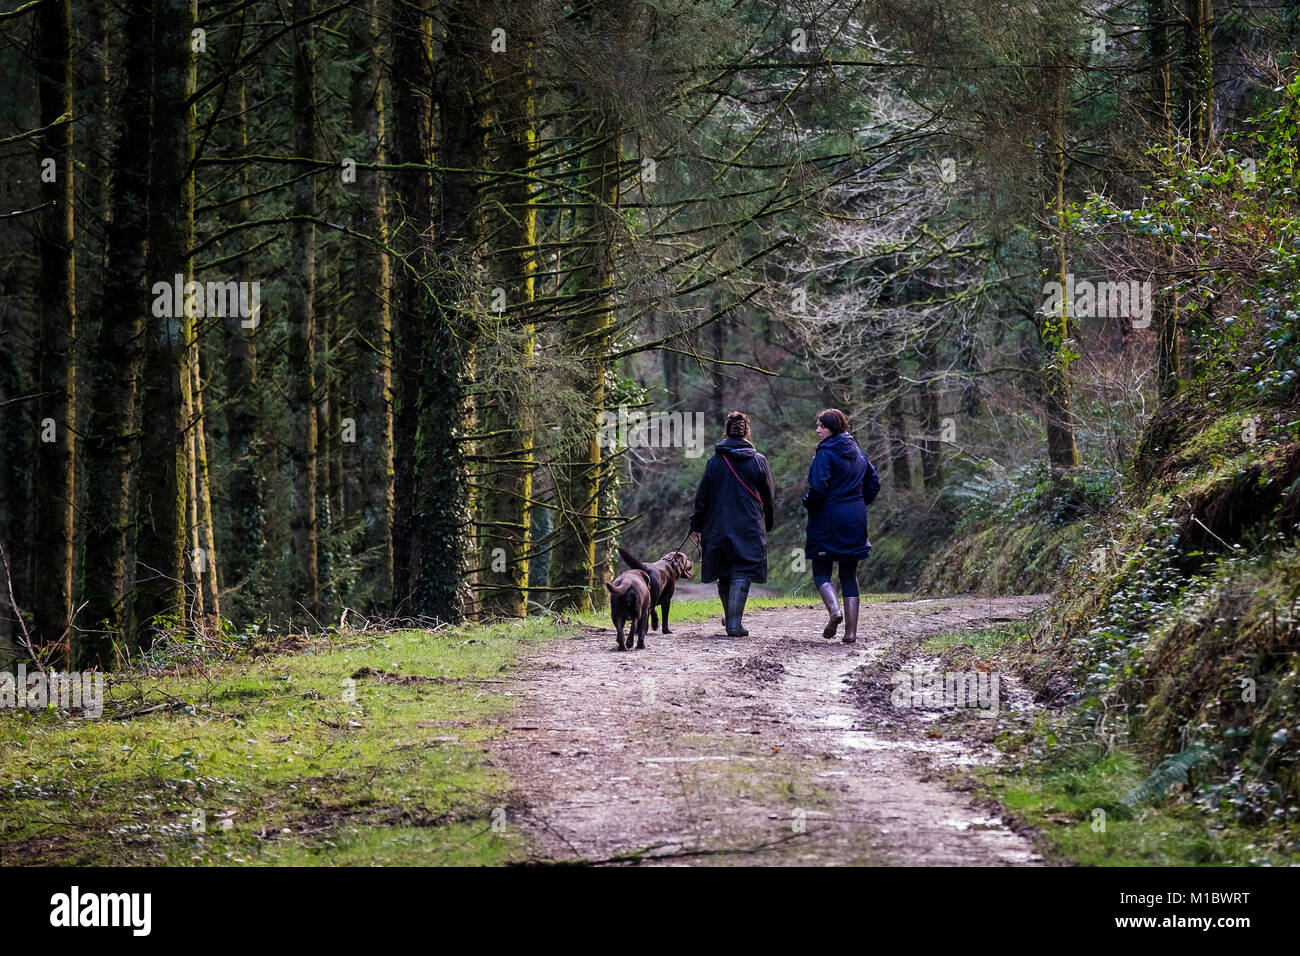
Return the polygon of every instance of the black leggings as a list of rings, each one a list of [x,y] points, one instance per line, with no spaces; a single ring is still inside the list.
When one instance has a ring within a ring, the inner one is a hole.
[[[840,560],[839,565],[839,578],[842,596],[846,598],[859,596],[859,589],[856,575],[857,561]],[[818,587],[831,581],[833,561],[829,560],[814,559],[812,563],[814,584]]]

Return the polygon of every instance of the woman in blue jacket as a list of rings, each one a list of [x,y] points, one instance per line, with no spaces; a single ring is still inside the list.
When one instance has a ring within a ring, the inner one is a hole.
[[[829,617],[822,636],[832,640],[841,621],[845,624],[843,643],[855,643],[859,608],[859,592],[856,574],[857,563],[867,557],[872,547],[868,539],[867,507],[876,497],[881,487],[877,472],[848,431],[848,420],[839,409],[823,409],[817,416],[815,424],[819,443],[809,471],[809,491],[802,497],[809,514],[805,554],[812,562],[814,583],[823,598]],[[844,607],[841,614],[831,577],[834,562],[839,562],[839,575]]]

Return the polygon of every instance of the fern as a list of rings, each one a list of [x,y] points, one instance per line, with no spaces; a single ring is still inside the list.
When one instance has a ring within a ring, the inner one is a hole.
[[[1156,767],[1154,771],[1122,798],[1120,803],[1131,809],[1141,803],[1151,802],[1162,798],[1175,783],[1186,782],[1188,775],[1193,768],[1215,756],[1217,751],[1215,747],[1207,747],[1201,744],[1194,744],[1181,752],[1169,755]]]

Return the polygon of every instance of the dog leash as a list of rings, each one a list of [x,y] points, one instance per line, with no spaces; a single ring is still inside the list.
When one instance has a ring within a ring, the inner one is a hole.
[[[682,547],[691,536],[693,532],[688,530],[687,535],[683,538],[681,544],[674,550],[680,552]],[[697,550],[702,559],[702,548],[697,541]]]

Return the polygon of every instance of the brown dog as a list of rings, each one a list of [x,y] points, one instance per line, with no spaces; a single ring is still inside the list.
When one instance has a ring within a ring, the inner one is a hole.
[[[670,552],[654,563],[644,565],[620,547],[618,551],[625,562],[632,568],[643,571],[648,575],[650,583],[650,629],[657,629],[659,625],[657,609],[662,606],[663,618],[662,633],[667,634],[671,633],[668,624],[669,611],[677,578],[692,578],[693,564],[687,555],[679,551]]]
[[[609,592],[612,621],[617,630],[618,647],[620,651],[632,649],[633,637],[637,641],[636,648],[645,649],[644,641],[648,628],[648,618],[651,611],[650,579],[646,572],[639,570],[628,570],[619,575],[613,582],[606,582],[605,586]],[[624,640],[624,625],[631,623],[625,647]]]

